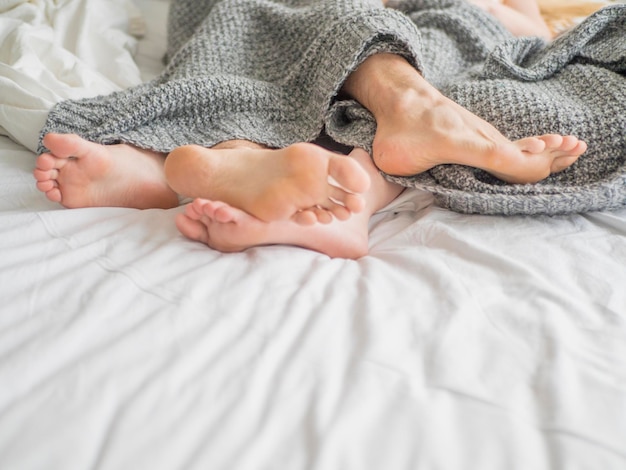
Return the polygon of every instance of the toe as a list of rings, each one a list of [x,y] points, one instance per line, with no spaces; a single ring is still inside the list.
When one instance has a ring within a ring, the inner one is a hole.
[[[37,181],[42,182],[50,180],[56,180],[59,174],[58,170],[54,169],[48,170],[43,170],[36,168],[33,172],[34,177]]]
[[[586,142],[579,140],[576,146],[572,151],[575,155],[579,156],[586,152],[588,147]]]
[[[57,185],[54,180],[45,180],[43,181],[38,181],[36,184],[37,189],[42,192],[47,192],[57,187]]]
[[[292,216],[291,220],[292,220],[299,225],[307,226],[311,226],[317,223],[317,216],[315,212],[310,209],[304,209],[306,210],[301,210],[297,212]]]
[[[64,160],[57,158],[50,154],[41,154],[36,161],[36,168],[43,171],[48,171],[54,169],[58,169],[63,166]]]
[[[72,157],[78,157],[87,154],[94,144],[74,134],[48,134],[44,136],[43,141],[44,146],[50,150],[55,156],[61,159],[66,159]]]
[[[49,190],[45,192],[46,196],[50,201],[58,203],[61,203],[62,199],[62,195],[60,190],[56,187],[54,188]]]
[[[191,203],[186,205],[185,208],[184,214],[188,217],[193,220],[199,220],[203,216],[204,206],[204,200],[200,199],[194,199]]]
[[[311,212],[313,212],[317,220],[317,223],[326,224],[330,224],[333,220],[333,213],[327,210],[319,207],[315,207],[310,209]]]
[[[343,209],[347,212],[348,216],[352,212],[356,213],[362,211],[365,206],[365,202],[362,195],[347,193],[338,188],[332,188],[329,195],[330,200],[328,205],[324,206],[335,213],[335,208],[339,213]],[[339,220],[345,220],[344,218]]]
[[[204,243],[208,243],[208,234],[206,226],[200,221],[189,217],[185,214],[178,214],[176,217],[175,222],[178,229],[184,236],[193,240],[200,241]]]
[[[575,136],[570,135],[564,137],[560,146],[560,150],[565,152],[569,152],[573,150],[577,145],[579,141]]]
[[[364,210],[365,206],[365,199],[360,195],[350,194],[345,197],[344,202],[345,206],[350,212],[354,213],[358,213]]]
[[[549,134],[539,137],[545,144],[548,150],[559,148],[562,145],[564,137],[558,134]]]
[[[528,138],[521,139],[515,142],[521,150],[525,152],[536,154],[542,152],[545,148],[547,144],[545,140],[535,137],[530,137]]]
[[[553,162],[550,169],[552,173],[557,173],[562,171],[566,169],[576,162],[579,156],[566,156],[564,157],[556,158]]]
[[[331,197],[324,204],[320,204],[316,210],[316,211],[323,210],[331,215],[331,219],[327,222],[322,223],[328,223],[332,220],[333,216],[340,220],[345,220],[349,218],[351,214],[351,210],[344,206],[343,202],[339,202]]]
[[[217,222],[222,223],[235,223],[239,220],[240,216],[244,214],[243,212],[225,203],[217,203],[214,212],[214,217]]]
[[[350,192],[362,193],[368,190],[370,185],[370,178],[366,171],[352,158],[338,155],[331,158],[329,162],[329,176],[336,181],[339,186]]]

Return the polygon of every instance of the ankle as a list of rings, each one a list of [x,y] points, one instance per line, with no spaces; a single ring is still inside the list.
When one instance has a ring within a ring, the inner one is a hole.
[[[369,58],[347,79],[344,90],[370,111],[378,119],[392,116],[396,113],[406,108],[409,104],[420,103],[420,107],[430,107],[441,99],[441,94],[421,76],[421,75],[407,60],[400,56],[392,54],[382,53]]]

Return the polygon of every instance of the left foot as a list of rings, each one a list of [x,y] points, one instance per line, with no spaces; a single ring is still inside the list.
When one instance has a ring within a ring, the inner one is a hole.
[[[334,258],[357,259],[367,254],[368,246],[368,231],[367,218],[357,214],[346,221],[335,221],[326,225],[320,224],[305,226],[289,220],[265,222],[223,202],[197,198],[186,206],[184,212],[176,216],[176,225],[180,232],[188,238],[203,243],[216,250],[223,252],[239,252],[251,247],[277,244],[298,246],[320,252]]]
[[[170,208],[178,206],[178,197],[169,187],[165,179],[163,169],[164,156],[156,152],[140,149],[127,144],[103,145],[91,142],[72,134],[51,134],[44,135],[43,142],[49,152],[41,155],[37,158],[34,174],[38,189],[43,192],[50,201],[58,203],[68,208],[97,207],[123,207],[143,209],[152,208]]]
[[[537,182],[572,165],[587,148],[586,144],[575,137],[552,134],[521,139],[513,142],[507,139],[492,126],[449,99],[442,97],[440,103],[421,111],[418,103],[403,99],[400,105],[403,109],[384,119],[380,119],[373,145],[373,157],[377,166],[386,173],[399,176],[408,176],[420,173],[442,164],[458,164],[479,168],[508,183],[524,184]],[[413,132],[420,128],[423,132]]]
[[[389,54],[377,54],[369,58],[349,77],[344,86],[345,91],[373,113],[377,123],[376,132],[373,143],[373,159],[377,167],[388,175],[409,176],[421,173],[441,164],[459,164],[482,169],[507,182],[516,183],[534,183],[572,164],[586,149],[586,144],[571,136],[548,135],[531,137],[512,142],[487,122],[443,95],[431,85],[403,58]]]
[[[504,158],[497,159],[491,167],[484,169],[501,180],[511,183],[523,184],[539,181],[554,173],[558,173],[572,165],[587,148],[586,143],[573,136],[563,136],[555,134],[550,134],[539,137],[522,139],[514,143],[522,153]],[[502,174],[497,168],[498,164],[502,166]]]

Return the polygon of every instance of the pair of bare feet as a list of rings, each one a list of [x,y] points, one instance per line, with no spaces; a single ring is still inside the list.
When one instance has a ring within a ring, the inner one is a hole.
[[[318,251],[330,256],[356,259],[368,253],[368,218],[400,195],[403,188],[384,179],[368,154],[360,149],[353,150],[349,156],[338,155],[311,144],[297,144],[283,149],[273,150],[232,143],[211,149],[194,146],[179,147],[167,156],[123,144],[103,146],[69,134],[47,134],[43,143],[51,152],[39,155],[34,173],[38,187],[48,199],[68,207],[114,206],[140,208],[171,208],[178,205],[178,193],[195,198],[176,219],[177,228],[187,237],[224,252],[242,251],[252,246],[275,244],[294,245]],[[508,143],[486,141],[482,148],[477,137],[472,153],[461,153],[475,159],[493,163],[493,173],[517,182],[520,174],[526,175],[524,182],[532,182],[569,166],[586,148],[585,144],[572,136],[547,135]],[[413,159],[404,157],[416,139],[413,135],[403,136],[400,130],[388,138],[377,136],[381,168],[389,161],[396,173],[412,173],[437,164],[436,147],[450,151],[455,145],[467,145],[467,140],[450,141],[435,128],[428,132],[436,146],[425,158],[416,152]],[[405,170],[388,154],[390,147],[408,165]],[[491,163],[482,166],[488,170]]]
[[[194,146],[179,147],[167,155],[125,144],[106,146],[87,141],[75,135],[47,134],[42,141],[50,152],[39,155],[34,173],[38,188],[50,200],[68,207],[114,206],[140,208],[170,208],[178,206],[178,194],[196,199],[176,219],[177,228],[187,237],[224,252],[241,251],[252,246],[272,244],[290,244],[312,249],[334,257],[357,258],[366,254],[368,246],[368,222],[371,215],[392,201],[404,189],[385,180],[378,171],[396,175],[414,175],[441,164],[455,163],[481,168],[510,183],[533,183],[570,166],[586,149],[586,144],[572,136],[548,135],[532,137],[511,142],[489,124],[442,95],[425,81],[403,58],[389,54],[377,54],[367,59],[346,81],[343,90],[372,112],[378,124],[371,157],[357,148],[348,156],[339,155],[309,143],[296,144],[283,149],[270,149],[245,141],[225,142],[211,149]]]

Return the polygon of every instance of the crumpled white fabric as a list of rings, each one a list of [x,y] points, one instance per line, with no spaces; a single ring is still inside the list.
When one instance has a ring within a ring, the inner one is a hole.
[[[0,134],[6,135],[31,150],[36,151],[39,133],[52,106],[63,99],[74,99],[105,94],[140,83],[140,72],[133,58],[137,43],[135,36],[141,33],[141,21],[139,11],[130,0],[0,0]]]

